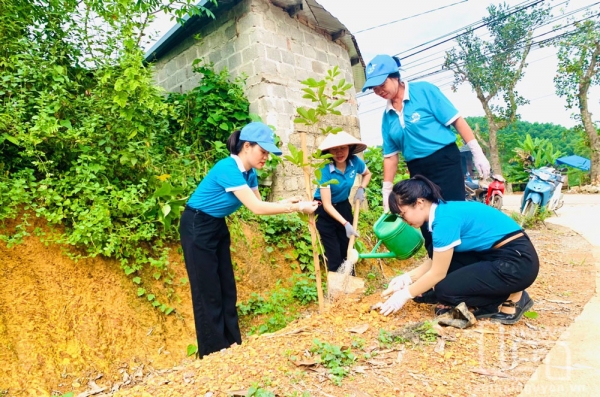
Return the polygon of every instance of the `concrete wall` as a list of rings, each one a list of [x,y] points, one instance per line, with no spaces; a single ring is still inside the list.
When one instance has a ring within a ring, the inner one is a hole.
[[[323,79],[329,69],[338,66],[341,73],[340,77],[351,83],[354,81],[348,53],[341,42],[333,42],[327,33],[321,32],[300,19],[290,17],[287,12],[275,6],[268,0],[244,0],[196,32],[190,32],[190,37],[155,64],[157,83],[170,92],[186,92],[198,84],[200,77],[192,72],[192,63],[195,59],[202,58],[214,63],[216,69],[228,68],[232,76],[247,76],[246,93],[251,104],[250,110],[262,117],[263,121],[275,127],[284,144],[283,152],[287,153],[287,142],[299,144],[298,130],[301,126],[294,124],[297,106],[312,107],[311,102],[302,98],[304,86],[300,82],[308,78]],[[286,164],[278,169],[272,188],[274,197],[285,197],[304,192],[304,180],[300,171],[292,169],[292,165]],[[343,117],[330,118],[327,122],[341,124],[347,132],[359,137],[359,128],[354,87],[348,92],[352,102],[340,106]],[[324,138],[310,133],[309,151]],[[200,33],[199,41],[193,37],[194,33]]]

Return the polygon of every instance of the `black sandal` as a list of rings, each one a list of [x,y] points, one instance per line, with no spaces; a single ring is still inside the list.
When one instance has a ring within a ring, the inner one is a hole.
[[[413,298],[413,301],[417,303],[433,304],[437,304],[438,300],[434,290],[430,289],[422,294]]]
[[[436,317],[452,311],[454,308],[454,307],[441,304],[435,306],[434,311]]]
[[[523,291],[521,299],[517,303],[510,300],[505,301],[500,306],[509,308],[507,307],[515,308],[515,313],[510,314],[508,313],[499,312],[495,314],[490,317],[490,321],[499,323],[507,325],[512,325],[519,321],[523,314],[530,309],[534,305],[534,301],[531,299],[526,291]]]

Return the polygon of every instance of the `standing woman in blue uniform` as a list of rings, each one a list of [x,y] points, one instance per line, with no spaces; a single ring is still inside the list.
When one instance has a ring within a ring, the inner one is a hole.
[[[493,321],[505,324],[515,324],[533,305],[533,301],[525,291],[536,279],[539,269],[539,260],[535,249],[529,238],[513,219],[496,209],[478,202],[445,202],[441,195],[439,187],[424,177],[417,175],[408,180],[401,181],[395,185],[390,197],[390,210],[401,217],[409,224],[416,228],[428,222],[433,240],[433,258],[414,269],[392,280],[384,295],[393,294],[383,305],[381,310],[384,315],[396,312],[410,299],[434,287],[439,302],[447,306],[441,310],[448,310],[463,302],[472,310],[476,318],[489,318]],[[470,264],[451,262],[452,256],[457,252],[470,253],[474,259]]]
[[[350,192],[354,184],[357,174],[362,175],[361,183],[356,192],[353,202],[357,200],[361,203],[365,200],[365,190],[371,178],[371,174],[363,160],[355,155],[365,150],[367,146],[359,140],[344,131],[335,134],[329,134],[318,148],[325,154],[332,154],[331,163],[321,169],[320,185],[315,194],[315,199],[323,204],[316,211],[317,217],[316,226],[321,238],[329,271],[336,271],[346,258],[349,242],[349,238],[353,235],[358,236],[352,225],[353,218],[352,205],[349,200]],[[338,183],[325,184],[333,180]]]
[[[449,128],[453,125],[471,151],[474,164],[482,178],[489,176],[490,165],[467,122],[460,115],[458,111],[436,86],[427,82],[405,82],[401,80],[399,70],[400,62],[398,58],[387,55],[378,55],[366,66],[366,81],[362,90],[372,89],[375,94],[388,101],[382,117],[382,129],[384,165],[382,192],[384,211],[389,209],[389,199],[399,160],[399,153],[402,153],[411,176],[423,175],[440,187],[444,199],[450,201],[465,201],[464,177],[462,171],[460,153],[456,143],[456,134]],[[421,230],[425,239],[426,247],[430,248],[431,238],[425,225]]]
[[[252,122],[230,136],[226,144],[231,156],[216,163],[199,185],[190,198],[182,215],[180,223],[180,234],[186,267],[190,283],[199,357],[230,347],[234,343],[241,344],[241,337],[236,306],[237,295],[230,250],[230,234],[226,224],[225,217],[233,213],[243,204],[257,215],[272,215],[297,211],[311,214],[317,209],[317,203],[304,201],[294,198],[277,202],[263,202],[259,193],[257,175],[255,169],[260,169],[264,166],[269,154],[281,155],[279,148],[274,144],[273,131],[265,124],[258,122]]]

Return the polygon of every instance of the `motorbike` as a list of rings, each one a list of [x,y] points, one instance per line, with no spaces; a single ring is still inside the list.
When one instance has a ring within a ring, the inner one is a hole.
[[[546,166],[535,169],[526,170],[530,173],[529,181],[526,186],[523,196],[521,206],[521,214],[527,217],[533,216],[540,207],[544,207],[551,211],[555,211],[561,208],[564,204],[563,195],[561,191],[566,177],[560,173],[566,171],[563,169],[558,170],[552,167]]]
[[[501,175],[495,174],[491,177],[492,181],[488,183],[488,182],[480,180],[476,181],[473,181],[467,172],[465,180],[466,201],[477,201],[494,207],[501,210],[503,203],[503,199],[505,188],[504,184],[505,180]]]
[[[505,179],[499,174],[494,174],[491,176],[492,182],[488,186],[486,198],[486,204],[491,206],[500,210],[503,205],[503,200],[505,189]]]

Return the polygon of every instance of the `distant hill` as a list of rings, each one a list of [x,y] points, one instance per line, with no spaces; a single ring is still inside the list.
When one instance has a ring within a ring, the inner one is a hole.
[[[529,134],[533,138],[547,139],[552,143],[554,147],[560,150],[566,155],[571,155],[575,154],[580,156],[589,157],[589,148],[586,147],[583,132],[558,125],[550,123],[533,123],[522,121],[518,121],[510,126],[499,131],[498,136],[499,153],[503,168],[507,165],[509,161],[514,155],[513,149],[519,146],[521,141]],[[488,125],[487,120],[483,117],[466,117],[466,120],[473,130],[478,127],[482,137],[487,139],[488,135]]]

